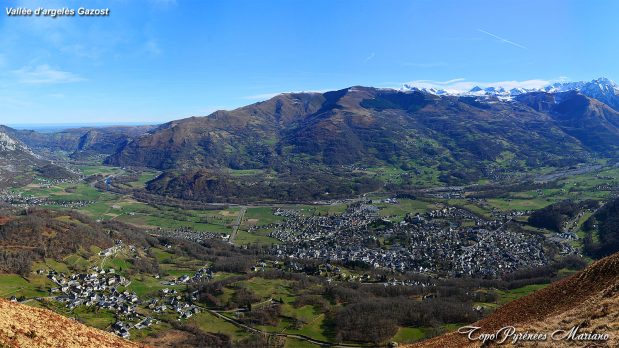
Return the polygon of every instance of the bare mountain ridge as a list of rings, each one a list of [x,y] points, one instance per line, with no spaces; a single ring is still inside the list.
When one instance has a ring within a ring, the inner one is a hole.
[[[73,320],[45,309],[34,308],[29,306],[8,301],[0,298],[0,346],[14,348],[32,348],[55,347],[78,348],[86,347],[115,348],[129,348],[146,347],[126,340],[107,332],[92,328]]]
[[[553,283],[547,287],[505,305],[487,317],[471,325],[481,327],[481,332],[493,333],[505,326],[514,326],[521,332],[550,332],[560,329],[567,330],[579,325],[583,332],[595,332],[609,335],[610,339],[605,342],[589,342],[591,347],[616,347],[619,343],[619,252],[592,264],[582,271],[568,278]],[[408,346],[409,348],[475,347],[483,346],[479,341],[471,342],[462,334],[454,332]],[[561,347],[584,347],[588,343],[564,340],[532,343],[520,343],[516,346]],[[508,344],[500,346],[514,346]],[[492,344],[485,346],[496,346]]]

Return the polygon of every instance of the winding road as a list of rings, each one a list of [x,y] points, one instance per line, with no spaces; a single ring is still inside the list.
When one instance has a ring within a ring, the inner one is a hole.
[[[360,345],[341,343],[337,344],[335,343],[318,340],[312,338],[304,335],[298,334],[276,333],[266,331],[256,328],[249,326],[229,317],[225,316],[221,312],[201,307],[203,309],[215,316],[249,332],[261,334],[266,335],[271,335],[280,337],[293,338],[299,340],[305,341],[316,345],[324,347],[357,347],[355,348],[364,347],[368,346]]]

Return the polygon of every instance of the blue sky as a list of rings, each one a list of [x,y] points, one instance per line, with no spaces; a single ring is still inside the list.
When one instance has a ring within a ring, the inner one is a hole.
[[[0,124],[130,122],[158,123],[195,115],[205,115],[217,109],[229,109],[258,101],[280,92],[333,90],[354,85],[394,87],[413,81],[427,85],[467,87],[471,85],[502,81],[523,81],[533,85],[560,80],[589,80],[602,76],[615,80],[619,78],[619,28],[616,24],[619,1],[429,1],[307,0],[303,1],[119,0],[2,0],[3,6],[60,8],[65,7],[109,7],[112,15],[107,18],[19,18],[0,16]]]

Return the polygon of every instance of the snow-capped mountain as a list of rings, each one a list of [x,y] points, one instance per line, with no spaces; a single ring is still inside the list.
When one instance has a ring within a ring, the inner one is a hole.
[[[619,86],[614,82],[606,78],[600,78],[587,82],[577,82],[555,83],[545,88],[544,91],[553,93],[558,92],[577,91],[584,95],[598,100],[610,106],[616,110],[619,110]]]
[[[466,96],[489,97],[497,97],[500,99],[509,100],[516,96],[527,93],[535,92],[558,93],[572,91],[576,91],[582,94],[600,101],[610,106],[616,110],[619,110],[619,86],[611,80],[602,77],[588,82],[583,81],[573,82],[559,82],[544,86],[540,88],[527,88],[517,87],[509,89],[504,86],[499,85],[493,86],[491,85],[482,87],[476,86],[466,91],[452,89],[448,88],[442,89],[423,87],[420,88],[413,83],[404,84],[401,90],[406,91],[416,90],[429,93],[440,96],[447,95]]]
[[[400,88],[404,91],[419,91],[428,93],[440,96],[445,95],[454,95],[458,94],[458,91],[452,90],[439,89],[431,88],[419,87],[412,84],[404,84],[402,88]]]
[[[461,95],[482,96],[492,96],[505,97],[507,98],[534,91],[534,89],[517,88],[507,89],[501,86],[492,86],[484,88],[478,87],[480,86],[475,86],[470,90],[459,94]]]
[[[576,82],[559,82],[551,84],[538,90],[550,93],[557,93],[570,91],[579,90],[588,83],[580,80]],[[597,80],[593,80],[592,83],[595,81]]]

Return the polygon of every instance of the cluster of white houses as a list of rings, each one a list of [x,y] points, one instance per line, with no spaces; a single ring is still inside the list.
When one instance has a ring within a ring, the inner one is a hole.
[[[126,290],[131,282],[111,269],[106,270],[93,266],[90,273],[67,274],[49,270],[47,277],[57,285],[50,290],[56,300],[65,304],[67,308],[72,310],[79,306],[94,307],[107,310],[115,314],[116,321],[112,326],[112,331],[121,337],[129,338],[131,329],[145,329],[157,321],[153,317],[140,314],[138,307],[146,308],[155,313],[176,313],[179,320],[186,319],[199,312],[199,308],[191,303],[196,300],[197,293],[189,294],[180,293],[174,288],[163,288],[147,301],[142,300],[133,292]],[[209,280],[214,276],[209,268],[202,268],[192,275],[183,275],[173,280],[161,281],[162,286],[173,286]],[[102,252],[104,254],[112,253],[114,248],[121,247],[118,245]]]
[[[543,236],[522,231],[510,225],[511,218],[486,220],[463,209],[452,207],[446,207],[409,217],[403,221],[397,223],[379,217],[379,208],[367,202],[351,205],[343,214],[334,216],[308,216],[279,210],[277,214],[285,217],[285,221],[274,225],[270,236],[283,242],[273,247],[273,253],[281,258],[302,259],[317,259],[335,262],[363,262],[377,268],[384,268],[400,271],[410,271],[422,273],[492,277],[522,269],[545,265],[549,260],[544,248],[549,241]]]

